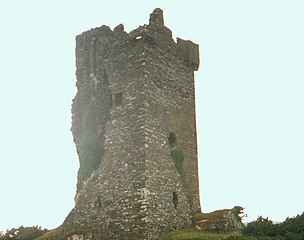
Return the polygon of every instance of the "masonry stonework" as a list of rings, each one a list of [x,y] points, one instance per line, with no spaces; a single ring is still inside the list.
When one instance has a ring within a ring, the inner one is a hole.
[[[142,26],[128,33],[124,31],[123,25],[118,26],[112,31],[107,25],[92,29],[76,37],[77,92],[72,107],[72,131],[80,163],[74,209],[70,212],[62,227],[78,230],[68,239],[155,239],[162,233],[187,226],[192,223],[193,214],[200,212],[198,176],[194,81],[194,72],[199,68],[199,45],[181,39],[173,40],[171,30],[164,26],[163,11],[157,8],[150,16],[149,24]]]

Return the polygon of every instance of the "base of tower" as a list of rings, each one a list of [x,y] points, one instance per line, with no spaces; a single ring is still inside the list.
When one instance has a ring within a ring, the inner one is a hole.
[[[235,208],[218,210],[208,213],[197,213],[193,218],[193,223],[185,224],[185,226],[174,229],[152,229],[153,227],[146,231],[138,231],[119,233],[110,230],[105,232],[100,232],[86,227],[76,226],[69,226],[63,225],[47,233],[35,240],[111,240],[111,239],[115,240],[119,239],[126,240],[148,240],[163,239],[162,236],[183,234],[183,237],[186,233],[193,234],[204,235],[204,233],[225,234],[230,234],[239,233],[244,226],[242,220],[246,215],[243,214],[243,208],[238,206],[233,207]]]

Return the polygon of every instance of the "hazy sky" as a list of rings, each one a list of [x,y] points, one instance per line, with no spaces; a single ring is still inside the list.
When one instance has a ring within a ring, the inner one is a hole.
[[[201,66],[196,75],[196,92],[200,186],[202,209],[208,211],[242,205],[249,216],[246,221],[251,221],[259,215],[267,216],[276,222],[304,211],[303,173],[304,165],[304,114],[303,109],[304,93],[304,0],[152,0],[148,1],[56,0],[49,1],[33,0],[0,2],[0,29],[1,33],[0,56],[1,69],[0,74],[1,83],[0,106],[1,111],[0,126],[0,230],[22,225],[41,225],[47,228],[52,228],[60,225],[74,204],[73,199],[75,192],[78,161],[70,130],[71,122],[70,106],[75,93],[75,36],[89,29],[105,24],[113,28],[122,22],[128,32],[148,22],[149,14],[157,7],[164,9],[165,23],[173,32],[174,36],[192,40],[200,45]]]

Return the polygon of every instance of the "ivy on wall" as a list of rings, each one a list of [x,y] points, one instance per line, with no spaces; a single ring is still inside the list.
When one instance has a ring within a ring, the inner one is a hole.
[[[175,148],[170,151],[170,155],[174,162],[176,168],[179,174],[182,175],[183,173],[183,168],[184,154],[182,150],[178,148]]]

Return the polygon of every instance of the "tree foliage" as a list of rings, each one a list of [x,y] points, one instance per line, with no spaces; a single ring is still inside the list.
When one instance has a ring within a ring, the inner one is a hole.
[[[8,230],[4,233],[1,232],[0,236],[0,240],[33,240],[44,234],[49,231],[46,229],[42,229],[41,226],[37,226],[27,227],[22,226],[18,228],[13,228],[9,230]]]
[[[246,226],[243,230],[241,236],[232,236],[227,239],[232,240],[304,240],[304,212],[302,214],[292,218],[287,218],[284,222],[276,224],[267,218],[260,216],[256,220],[249,223]]]
[[[277,231],[277,226],[279,225],[273,224],[273,222],[267,218],[262,218],[264,217],[260,216],[255,221],[248,223],[246,227],[243,230],[243,234],[248,236],[261,237],[272,237],[276,235]]]

